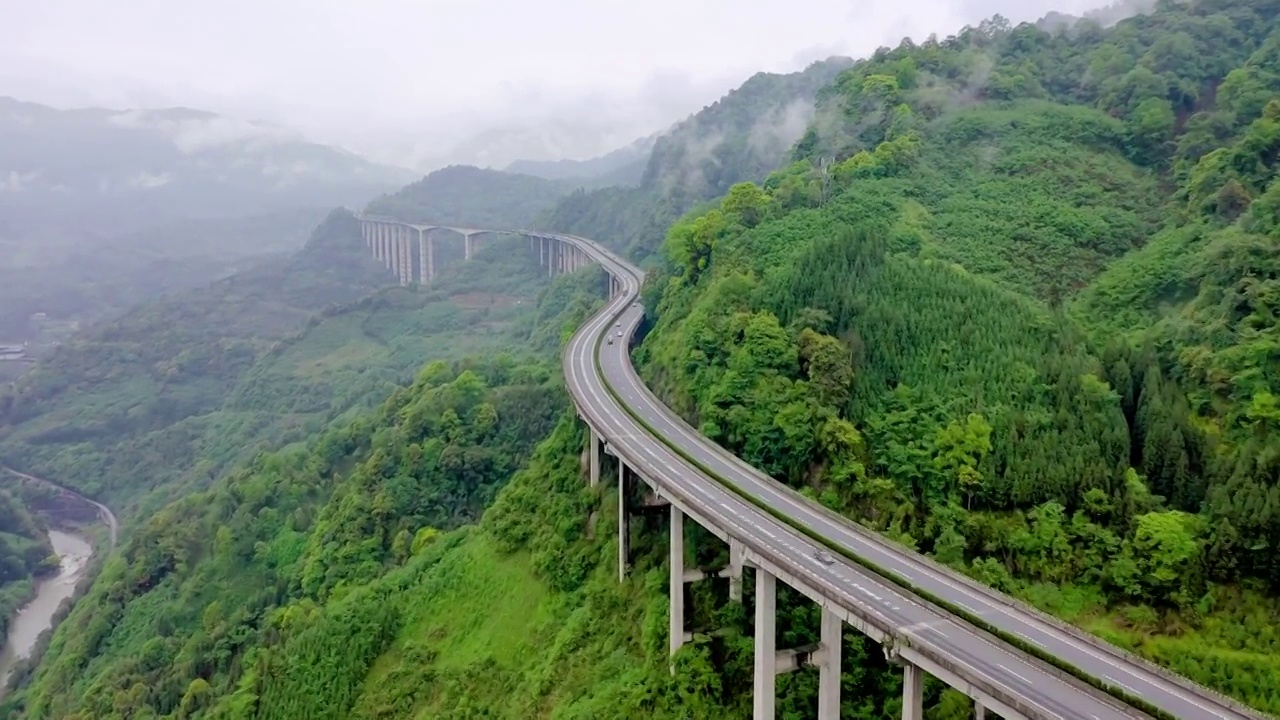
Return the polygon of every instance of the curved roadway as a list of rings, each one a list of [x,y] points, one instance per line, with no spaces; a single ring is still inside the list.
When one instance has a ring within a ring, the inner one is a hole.
[[[1061,679],[1061,672],[1003,643],[888,580],[842,558],[829,567],[813,558],[817,543],[706,475],[702,467],[729,481],[761,503],[838,546],[1008,633],[1040,647],[1043,651],[1178,718],[1193,720],[1241,720],[1266,717],[1071,629],[846,520],[787,488],[701,435],[658,400],[641,381],[630,360],[628,343],[605,344],[601,339],[619,321],[625,338],[631,338],[644,313],[634,305],[644,273],[591,241],[571,236],[551,235],[578,245],[620,281],[623,290],[576,332],[565,351],[566,380],[582,412],[621,456],[686,503],[711,515],[710,520],[804,578],[845,607],[871,612],[901,637],[909,637],[912,648],[951,659],[967,672],[1026,702],[1047,717],[1092,718],[1140,717],[1141,713],[1077,681]],[[701,469],[674,451],[669,443],[696,460]]]
[[[750,549],[803,578],[805,582],[841,606],[870,617],[889,634],[912,637],[912,649],[951,661],[965,677],[983,682],[999,696],[1024,699],[1022,713],[1040,717],[1093,719],[1142,717],[1110,697],[1059,678],[1058,673],[986,636],[975,628],[918,599],[894,583],[846,561],[827,566],[814,557],[814,542],[713,480],[653,436],[612,397],[605,380],[635,409],[642,409],[644,387],[633,371],[625,343],[610,345],[599,342],[602,332],[613,332],[614,322],[621,322],[624,336],[631,334],[643,316],[639,308],[630,308],[642,280],[638,270],[611,260],[605,263],[622,280],[622,292],[573,336],[565,354],[566,376],[571,389],[593,426],[610,440],[616,452],[680,503],[696,509],[714,525],[746,543]],[[603,377],[595,365],[597,345]]]

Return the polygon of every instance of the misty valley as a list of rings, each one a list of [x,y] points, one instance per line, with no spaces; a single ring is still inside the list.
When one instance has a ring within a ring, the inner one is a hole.
[[[582,29],[551,8],[432,7],[442,46],[480,39],[487,49],[445,64],[442,48],[369,50],[360,42],[428,17],[408,3],[369,13],[319,6],[303,20],[266,0],[252,28],[229,6],[108,13],[79,2],[69,20],[44,7],[17,8],[0,37],[0,718],[5,720],[416,720],[421,718],[1261,719],[1280,715],[1280,0],[1124,0],[1113,5],[1027,3],[1015,18],[991,8],[915,2],[910,23],[826,0],[751,10],[633,7],[574,11],[592,29],[578,49],[508,41]],[[29,40],[96,27],[134,43],[117,54],[64,51],[56,64]],[[243,57],[215,29],[236,25]],[[179,40],[222,73],[186,61]]]

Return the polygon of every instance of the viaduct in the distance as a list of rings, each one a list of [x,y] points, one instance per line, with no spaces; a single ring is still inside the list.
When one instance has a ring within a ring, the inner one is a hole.
[[[360,216],[361,233],[371,253],[386,263],[404,285],[435,279],[435,231],[449,230],[463,237],[463,258],[471,258],[480,236],[524,238],[550,275],[600,264],[609,278],[608,302],[574,332],[563,353],[565,381],[579,416],[588,425],[589,484],[600,487],[607,454],[618,502],[618,574],[625,581],[630,559],[630,516],[647,509],[669,514],[669,647],[672,655],[696,636],[685,620],[685,586],[727,578],[729,602],[743,602],[745,580],[753,584],[754,626],[753,719],[774,720],[776,675],[810,666],[818,667],[817,717],[821,720],[837,720],[841,715],[841,658],[844,632],[851,627],[881,645],[887,660],[903,669],[902,720],[923,720],[924,676],[931,676],[973,699],[977,719],[989,710],[1008,720],[1130,720],[1155,716],[1185,720],[1265,720],[1263,714],[1122,650],[860,526],[769,477],[704,436],[667,407],[644,384],[631,362],[630,344],[645,314],[638,301],[645,273],[597,243],[571,235],[520,230],[484,230]],[[813,644],[779,650],[775,611],[777,583],[787,584],[821,608]],[[727,566],[702,568],[687,564],[685,519],[694,521],[727,546]]]
[[[441,235],[440,230],[461,237],[464,260],[469,260],[489,239],[525,235],[521,231],[483,229],[436,224],[406,222],[378,216],[359,215],[362,238],[373,256],[384,263],[398,279],[401,285],[419,284],[428,285],[435,280],[439,266],[436,260],[436,243],[452,239]],[[536,239],[529,235],[531,242],[539,242],[540,263],[547,265],[549,273],[575,271],[591,262],[585,253],[572,246],[544,238]]]

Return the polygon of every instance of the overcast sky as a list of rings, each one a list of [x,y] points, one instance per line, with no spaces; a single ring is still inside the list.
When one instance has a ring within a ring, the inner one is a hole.
[[[832,54],[860,57],[906,36],[946,35],[998,12],[1014,21],[1033,20],[1051,10],[1074,13],[1106,3],[1101,0],[567,0],[0,0],[0,94],[60,106],[102,105],[116,107],[183,105],[291,126],[317,139],[392,161],[446,154],[448,148],[491,127],[535,129],[506,139],[533,154],[593,155],[664,127],[716,99],[757,71],[791,71]]]

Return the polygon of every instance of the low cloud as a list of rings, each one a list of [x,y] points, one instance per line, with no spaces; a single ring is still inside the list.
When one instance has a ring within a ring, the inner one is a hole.
[[[16,193],[25,191],[29,188],[34,180],[39,177],[40,173],[36,171],[25,173],[20,173],[15,170],[10,170],[7,175],[0,174],[0,192]]]
[[[143,171],[129,180],[129,184],[135,187],[146,189],[154,189],[168,184],[172,181],[172,177],[170,173],[163,173],[155,174]]]
[[[278,141],[297,137],[295,133],[271,126],[227,117],[206,115],[201,112],[198,116],[174,117],[181,110],[171,111],[131,110],[114,114],[107,119],[109,123],[122,128],[157,130],[165,134],[182,153],[189,155],[228,145],[242,145],[248,142],[257,141],[269,146]]]

